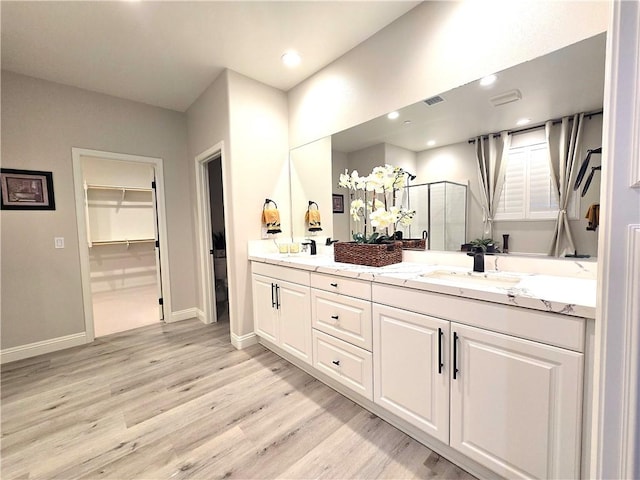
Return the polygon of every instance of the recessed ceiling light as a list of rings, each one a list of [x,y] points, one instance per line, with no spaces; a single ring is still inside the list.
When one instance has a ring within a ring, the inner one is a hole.
[[[497,80],[497,76],[494,74],[492,74],[482,78],[479,82],[481,86],[488,86],[493,84]]]
[[[427,142],[427,146],[434,146],[436,143],[436,141],[434,140],[430,140]]]
[[[526,125],[530,123],[531,119],[527,118],[521,118],[523,119],[519,119],[516,123],[516,125],[521,126]]]
[[[293,51],[286,51],[282,56],[282,62],[288,67],[294,67],[300,64],[301,60],[300,56],[297,52]]]
[[[399,113],[397,111],[393,111],[395,112],[392,112],[387,115],[388,119],[394,120],[395,119],[399,117]]]

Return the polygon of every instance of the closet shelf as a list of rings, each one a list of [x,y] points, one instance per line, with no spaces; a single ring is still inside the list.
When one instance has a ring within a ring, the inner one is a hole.
[[[89,247],[104,245],[115,245],[120,244],[129,246],[130,244],[145,243],[155,243],[156,241],[153,237],[148,239],[143,239],[121,240],[115,240],[97,241],[89,242]]]
[[[126,191],[149,192],[151,192],[154,190],[151,188],[136,187],[122,186],[112,185],[90,184],[86,184],[86,189],[91,190],[103,190]]]

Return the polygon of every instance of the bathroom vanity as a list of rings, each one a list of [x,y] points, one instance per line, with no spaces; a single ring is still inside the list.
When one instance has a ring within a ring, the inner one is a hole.
[[[508,273],[496,270],[474,275],[468,267],[405,262],[380,268],[334,263],[332,256],[280,256],[272,254],[251,254],[255,331],[261,343],[472,473],[483,478],[579,478],[588,474],[587,415],[590,389],[592,341],[596,281],[587,275],[560,276]]]

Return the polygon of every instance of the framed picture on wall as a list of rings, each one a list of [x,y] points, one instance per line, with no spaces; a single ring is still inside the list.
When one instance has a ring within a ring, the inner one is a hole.
[[[340,194],[333,194],[333,213],[344,213],[344,195]]]
[[[1,168],[0,171],[1,209],[6,210],[55,210],[55,205],[52,172],[10,169]]]

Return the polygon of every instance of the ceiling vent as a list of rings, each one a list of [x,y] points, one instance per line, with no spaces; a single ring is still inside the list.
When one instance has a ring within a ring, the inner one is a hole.
[[[431,97],[423,101],[429,106],[432,106],[439,103],[444,102],[444,98],[443,98],[440,96],[433,96],[435,97]]]
[[[520,100],[522,96],[521,92],[516,89],[494,96],[489,99],[490,103],[495,107],[514,102]]]

